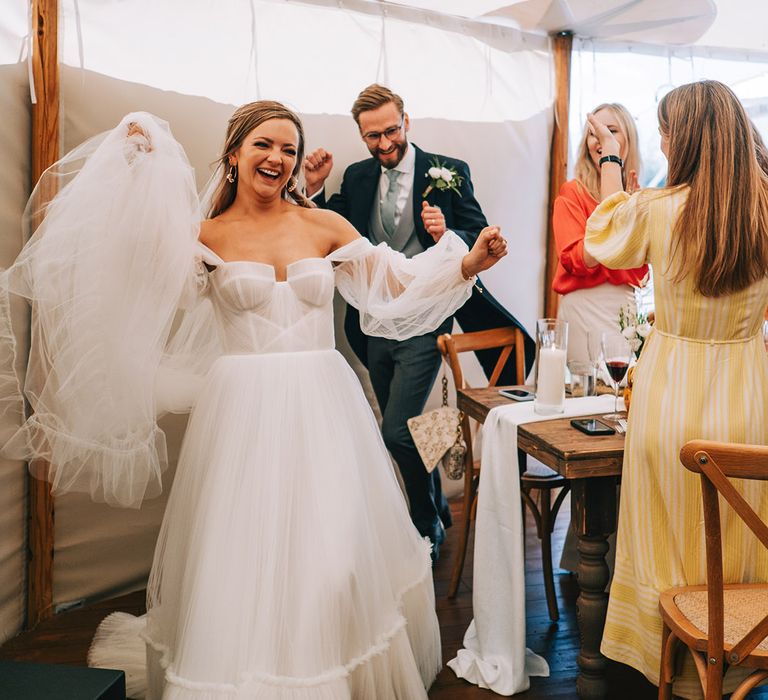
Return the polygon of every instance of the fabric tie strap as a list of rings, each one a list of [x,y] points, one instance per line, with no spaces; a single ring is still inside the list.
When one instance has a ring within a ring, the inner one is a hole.
[[[697,338],[682,336],[666,332],[654,327],[652,333],[656,333],[664,337],[686,342],[709,345],[727,345],[742,344],[754,341],[759,338],[762,338],[762,330],[754,335],[747,337],[723,339],[701,338]]]

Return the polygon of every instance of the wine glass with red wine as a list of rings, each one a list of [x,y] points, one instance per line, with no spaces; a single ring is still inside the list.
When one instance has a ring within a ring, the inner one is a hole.
[[[624,414],[618,412],[618,401],[619,385],[626,375],[633,353],[632,349],[627,339],[619,331],[609,333],[603,333],[601,342],[603,357],[608,372],[614,385],[614,413],[603,416],[604,419],[616,422],[621,419],[625,418]]]

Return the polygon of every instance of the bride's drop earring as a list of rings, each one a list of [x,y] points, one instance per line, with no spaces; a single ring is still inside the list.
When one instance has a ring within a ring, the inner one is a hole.
[[[286,188],[287,192],[291,193],[292,192],[296,189],[298,182],[296,178],[292,176],[289,180]]]
[[[230,165],[229,171],[226,176],[226,180],[231,184],[235,182],[237,175],[237,170],[235,165]]]

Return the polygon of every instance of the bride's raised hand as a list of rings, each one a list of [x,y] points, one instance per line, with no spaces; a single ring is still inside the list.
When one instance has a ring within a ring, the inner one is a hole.
[[[152,149],[151,141],[146,133],[138,122],[129,122],[128,124],[127,141],[135,146],[137,151],[150,152]]]
[[[488,226],[481,231],[475,243],[470,251],[462,260],[461,270],[465,278],[469,278],[491,267],[507,254],[507,242],[501,234],[499,226]]]

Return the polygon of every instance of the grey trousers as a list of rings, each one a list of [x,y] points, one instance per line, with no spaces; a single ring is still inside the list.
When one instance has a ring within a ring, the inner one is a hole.
[[[452,330],[452,318],[448,318],[435,332],[398,342],[381,338],[368,337],[368,368],[371,382],[383,416],[382,433],[386,445],[399,467],[409,501],[412,521],[422,535],[432,535],[440,519],[446,528],[451,524],[450,510],[442,492],[439,471],[427,472],[414,444],[406,424],[407,419],[422,413],[440,366],[440,356],[436,343],[437,336]]]

